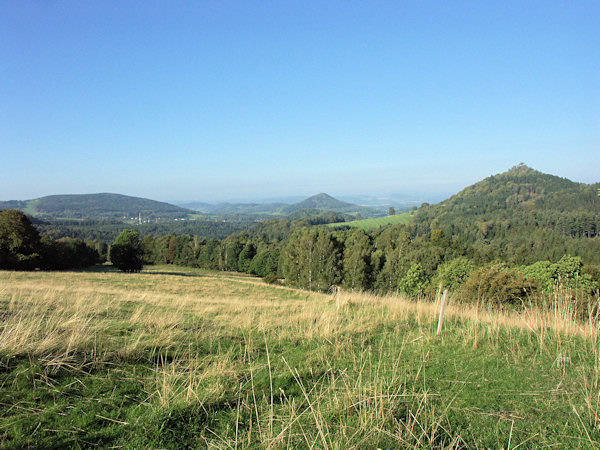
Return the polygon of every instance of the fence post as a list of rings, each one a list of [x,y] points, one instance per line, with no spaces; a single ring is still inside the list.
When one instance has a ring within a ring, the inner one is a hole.
[[[447,295],[448,291],[449,290],[445,289],[442,295],[441,306],[440,310],[438,323],[437,332],[438,336],[441,333],[443,322],[444,313],[446,305]]]

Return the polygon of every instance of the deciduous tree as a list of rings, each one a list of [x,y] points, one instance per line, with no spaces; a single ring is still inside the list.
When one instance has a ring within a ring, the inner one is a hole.
[[[26,270],[35,268],[39,262],[41,245],[40,242],[40,236],[38,232],[25,214],[18,210],[4,210],[0,212],[0,268],[9,269],[17,269]]]
[[[116,239],[111,247],[110,258],[113,265],[125,272],[137,272],[141,270],[143,266],[142,260],[144,253],[139,234],[134,230],[124,230]]]

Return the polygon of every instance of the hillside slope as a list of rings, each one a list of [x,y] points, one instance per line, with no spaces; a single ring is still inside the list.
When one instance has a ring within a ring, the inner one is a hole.
[[[522,246],[556,248],[557,255],[567,247],[580,248],[579,241],[590,251],[591,247],[599,247],[597,237],[600,230],[600,199],[597,194],[598,185],[590,185],[543,173],[521,164],[503,173],[489,177],[465,189],[439,204],[422,206],[414,216],[418,234],[426,234],[438,229],[443,231],[445,236],[456,236],[467,242],[495,246],[505,250],[518,248],[521,253],[528,250]]]

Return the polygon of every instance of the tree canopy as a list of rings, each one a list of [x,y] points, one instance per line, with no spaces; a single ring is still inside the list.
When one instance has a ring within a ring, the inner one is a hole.
[[[40,258],[40,235],[27,216],[19,210],[2,210],[0,213],[0,268],[9,269],[34,269],[39,262]]]
[[[110,250],[110,259],[112,264],[122,271],[127,272],[137,272],[141,270],[143,266],[143,259],[144,251],[139,233],[134,230],[125,230],[118,235]]]

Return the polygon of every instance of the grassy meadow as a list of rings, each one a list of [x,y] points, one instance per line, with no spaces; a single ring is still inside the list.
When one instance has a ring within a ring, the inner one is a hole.
[[[347,226],[359,228],[365,230],[369,230],[376,229],[382,226],[390,225],[405,224],[412,222],[414,216],[412,212],[403,212],[395,215],[375,218],[364,219],[345,222],[327,224],[331,227],[342,226]]]
[[[552,309],[528,309],[522,312],[496,312],[449,302],[443,333],[436,336],[439,303],[342,291],[338,302],[334,296],[269,285],[248,276],[158,265],[137,274],[121,274],[107,267],[78,272],[0,272],[0,446],[7,448],[111,447],[136,448],[378,448],[417,447],[440,448],[598,448],[600,444],[600,347],[597,324],[576,322],[566,302]]]

